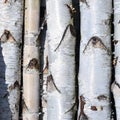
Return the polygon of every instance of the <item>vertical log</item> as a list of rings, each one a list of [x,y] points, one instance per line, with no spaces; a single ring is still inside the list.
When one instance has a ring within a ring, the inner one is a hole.
[[[20,83],[21,75],[20,77],[21,65],[21,48],[20,46],[22,42],[22,38],[23,12],[23,0],[19,0],[15,1],[11,0],[1,0],[0,3],[0,120],[19,120],[19,109],[20,87]]]
[[[81,0],[80,2],[81,22],[81,35],[80,52],[80,56],[79,77],[79,105],[78,120],[110,120],[111,111],[110,104],[110,92],[111,72],[111,33],[110,29],[111,23],[110,24],[111,19],[112,7],[112,0]]]
[[[23,67],[23,120],[39,120],[39,94],[40,90],[39,77],[39,33],[40,11],[40,0],[26,0],[25,3],[25,33],[24,50]]]
[[[48,57],[50,74],[51,74],[48,78],[47,83],[48,81],[48,87],[47,112],[47,119],[52,120],[72,120],[74,119],[75,111],[75,33],[73,23],[73,19],[74,9],[72,6],[71,0],[48,0],[47,3],[47,23],[48,29],[47,33],[48,37]]]

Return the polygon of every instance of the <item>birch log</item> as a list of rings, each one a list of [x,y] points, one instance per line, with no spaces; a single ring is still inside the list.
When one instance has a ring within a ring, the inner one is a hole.
[[[75,105],[75,37],[73,31],[74,31],[74,27],[73,26],[70,22],[72,18],[71,17],[70,11],[72,12],[69,7],[74,10],[71,5],[71,0],[47,0],[47,24],[48,28],[47,32],[48,38],[48,57],[50,74],[51,74],[48,78],[47,83],[48,81],[48,85],[47,112],[47,119],[50,120],[72,120],[74,119]],[[61,41],[62,37],[64,39]]]
[[[120,59],[120,1],[118,0],[114,0],[114,42],[113,40],[115,47],[115,57],[113,61],[113,63],[115,66],[115,80],[113,84],[112,85],[112,90],[114,97],[115,101],[115,105],[116,111],[117,120],[120,120],[120,61],[119,63]]]
[[[26,0],[25,3],[25,35],[24,50],[23,67],[23,120],[39,120],[39,95],[40,91],[39,85],[40,87],[39,80],[39,36],[39,25],[40,19],[39,21],[40,9],[40,0]]]
[[[8,0],[1,0],[0,3],[0,45],[0,120],[19,120],[19,106],[20,88],[19,90],[20,82],[20,73],[21,69],[20,65],[21,55],[21,50],[20,45],[22,42],[22,33],[23,15],[23,0],[19,0],[15,1],[11,0],[7,1]]]
[[[112,9],[112,0],[81,0],[80,2],[81,22],[81,35],[80,52],[80,56],[79,77],[79,102],[80,100],[78,115],[78,120],[110,120],[111,111],[110,104],[110,90],[111,70],[111,36],[110,25]]]

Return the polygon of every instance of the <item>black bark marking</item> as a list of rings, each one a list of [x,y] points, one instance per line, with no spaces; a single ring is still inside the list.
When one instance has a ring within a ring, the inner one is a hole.
[[[120,20],[119,19],[118,24],[120,24]]]
[[[17,81],[15,81],[14,86],[14,88],[19,87],[19,82]]]
[[[114,66],[116,66],[118,61],[118,56],[114,58],[112,62]]]
[[[108,99],[107,96],[104,95],[100,95],[96,98],[100,101],[103,100],[107,100]]]
[[[120,90],[120,84],[115,81],[115,83],[114,81],[115,85],[117,85]]]
[[[27,68],[31,69],[35,69],[39,70],[39,63],[37,59],[36,58],[32,58],[34,59],[31,59],[27,67]]]
[[[68,24],[70,25],[67,25],[65,29],[61,39],[60,42],[54,51],[56,52],[57,50],[60,46],[62,42],[63,41],[67,31],[70,26],[70,31],[73,36],[75,37],[76,36],[76,32],[74,26],[72,24]]]
[[[118,40],[113,40],[114,45],[116,45],[118,42]]]
[[[72,5],[64,4],[68,7],[71,17],[70,23],[66,26],[66,27],[64,31],[61,39],[60,42],[54,51],[56,51],[60,46],[64,38],[69,27],[70,27],[70,31],[73,37],[74,36],[75,37],[76,36],[76,32],[74,27],[73,22],[74,15],[76,12],[75,8],[72,7]],[[72,22],[72,23],[71,24],[71,22]]]
[[[28,110],[28,108],[23,98],[22,103],[23,108]]]
[[[94,36],[91,38],[90,39],[85,47],[83,51],[84,54],[86,50],[89,45],[91,45],[95,48],[105,49],[103,50],[107,51],[108,55],[110,55],[110,51],[108,49],[104,44],[100,38],[96,36]]]
[[[4,31],[1,37],[0,36],[0,40],[3,44],[4,43],[8,41],[12,42],[16,42],[15,38],[13,37],[10,31],[6,30],[4,30]]]
[[[76,37],[76,31],[74,26],[70,24],[70,31],[72,35],[72,36]]]
[[[50,92],[56,90],[60,93],[62,92],[58,89],[58,88],[55,83],[52,75],[49,75],[47,78],[47,83],[48,91]]]
[[[84,105],[86,104],[85,99],[83,96],[80,96],[80,114],[78,120],[88,120],[88,118],[84,112]]]
[[[45,13],[45,17],[44,17],[40,27],[39,30],[38,34],[36,38],[36,40],[39,40],[41,33],[41,32],[47,24],[46,11]]]
[[[68,110],[65,112],[65,114],[73,110],[76,105],[76,103],[74,103],[72,107]]]
[[[70,25],[71,24],[67,25],[64,31],[61,39],[60,42],[54,51],[58,51],[57,50],[60,46],[65,36],[68,29]]]
[[[85,0],[80,0],[81,2],[86,4],[87,7],[91,7],[87,4],[89,3]]]
[[[68,8],[71,16],[72,19],[73,17],[76,12],[75,8],[71,5],[65,4]]]
[[[8,89],[11,91],[12,90],[16,88],[19,88],[20,90],[20,86],[18,81],[15,81],[13,85],[10,85]]]
[[[73,22],[76,11],[74,7],[72,5],[64,4],[68,7],[69,11],[70,15],[71,15],[71,19],[72,23],[68,24],[70,25],[70,30],[71,34],[75,37],[76,35],[75,26],[74,28]]]

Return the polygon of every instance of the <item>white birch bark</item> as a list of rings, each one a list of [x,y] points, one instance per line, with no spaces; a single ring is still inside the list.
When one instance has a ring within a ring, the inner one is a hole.
[[[47,0],[47,23],[48,29],[47,33],[48,37],[48,57],[50,74],[52,75],[48,76],[48,87],[47,110],[47,119],[50,120],[72,120],[74,119],[74,115],[75,109],[74,111],[75,101],[75,37],[73,36],[71,31],[74,29],[70,30],[70,26],[68,28],[66,32],[63,40],[60,45],[59,48],[58,46],[65,31],[65,30],[69,23],[70,25],[71,18],[70,12],[66,4],[71,5],[71,0]],[[58,47],[58,49],[56,49],[57,47]]]
[[[10,0],[1,0],[0,3],[0,42],[1,40],[0,47],[0,120],[19,120],[19,106],[20,88],[19,90],[20,84],[20,73],[21,69],[20,64],[21,56],[21,51],[19,46],[22,42],[22,33],[23,15],[23,0],[16,0],[18,1]]]
[[[112,85],[112,91],[114,96],[115,104],[117,119],[118,120],[120,120],[120,61],[119,63],[120,59],[120,1],[118,0],[114,0],[114,41],[113,41],[115,45],[115,57],[113,61],[113,63],[115,66],[115,80],[113,84]]]
[[[81,0],[80,2],[81,22],[81,35],[80,52],[80,56],[79,77],[79,102],[80,100],[78,115],[78,120],[110,120],[111,111],[110,104],[110,90],[111,70],[111,57],[110,53],[111,49],[111,40],[110,23],[112,8],[112,0]]]
[[[26,0],[25,3],[25,35],[24,50],[23,67],[23,120],[39,120],[39,99],[40,93],[39,72],[39,37],[39,27],[40,17],[39,19],[40,11],[40,0]]]

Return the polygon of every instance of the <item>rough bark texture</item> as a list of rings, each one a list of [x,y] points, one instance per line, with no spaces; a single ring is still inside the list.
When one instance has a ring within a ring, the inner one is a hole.
[[[111,70],[111,37],[110,26],[112,7],[112,0],[85,0],[81,0],[80,2],[81,22],[81,35],[80,52],[79,81],[79,102],[78,120],[110,120],[111,111],[110,104],[110,90]]]
[[[25,5],[25,36],[24,51],[23,68],[23,120],[38,120],[39,118],[39,93],[40,89],[39,78],[39,25],[40,19],[39,21],[40,9],[40,0],[35,0],[37,1],[31,0],[26,0]]]
[[[116,111],[117,120],[120,120],[120,61],[119,63],[120,59],[120,1],[118,0],[114,0],[114,38],[113,42],[115,46],[115,56],[113,62],[114,67],[115,65],[115,80],[113,84],[112,85],[112,90],[114,97],[115,101],[115,105]]]
[[[40,22],[41,26],[40,24],[41,28],[40,43],[41,48],[40,51],[41,51],[40,54],[40,61],[41,65],[40,66],[41,70],[40,68],[41,73],[40,80],[41,86],[40,90],[41,88],[41,103],[42,101],[41,105],[42,113],[40,117],[42,117],[39,119],[46,120],[47,120],[47,76],[49,75],[48,68],[48,43],[46,37],[47,39],[46,35],[47,37],[46,32],[47,27],[46,20],[46,0],[41,0],[41,14],[40,18],[41,20]]]
[[[48,44],[46,40],[45,44],[44,48],[45,46],[44,53],[44,61],[43,74],[43,93],[42,100],[43,114],[43,120],[47,120],[47,76],[49,75],[48,64]]]
[[[18,0],[16,1],[12,0],[6,1],[8,0],[1,0],[0,3],[0,45],[0,120],[19,120],[19,102],[20,88],[19,90],[20,82],[20,72],[21,68],[20,61],[21,49],[20,45],[22,41],[22,37],[23,11],[23,0]]]
[[[71,22],[72,20],[72,9],[74,10],[71,5],[71,0],[48,0],[47,3],[47,21],[48,29],[47,33],[48,37],[48,47],[49,45],[48,52],[49,67],[50,73],[51,75],[47,77],[48,86],[47,113],[47,119],[52,120],[72,120],[74,119],[75,107],[75,45],[74,28]]]

